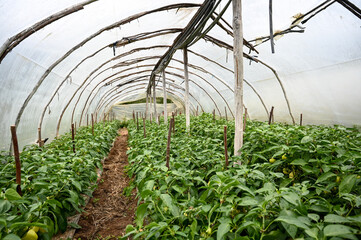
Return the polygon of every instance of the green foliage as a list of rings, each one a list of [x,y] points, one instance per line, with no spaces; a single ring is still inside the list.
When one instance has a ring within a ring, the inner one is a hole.
[[[81,206],[85,204],[84,195],[91,196],[92,192],[95,187],[94,183],[97,179],[96,167],[101,168],[101,159],[105,157],[109,151],[120,124],[117,120],[109,123],[100,123],[95,125],[93,137],[90,126],[77,129],[75,140],[76,144],[76,153],[72,153],[72,142],[70,132],[64,135],[41,148],[35,145],[26,146],[20,156],[22,177],[21,181],[22,197],[16,192],[15,175],[15,165],[13,157],[5,156],[0,156],[0,162],[4,163],[0,168],[0,239],[19,239],[33,226],[38,226],[44,230],[38,232],[40,239],[49,239],[59,231],[65,231],[67,227],[67,217],[81,211]]]
[[[147,138],[144,138],[142,128],[137,131],[134,123],[129,124],[130,137],[129,142],[131,148],[128,152],[129,161],[128,174],[134,177],[134,183],[138,190],[139,205],[134,226],[128,225],[126,239],[129,235],[136,239],[291,239],[359,239],[361,227],[361,189],[360,185],[361,161],[361,134],[355,129],[350,129],[340,126],[331,127],[321,126],[293,126],[282,124],[269,125],[265,123],[248,121],[240,156],[233,156],[233,144],[234,122],[221,119],[214,120],[211,114],[204,114],[199,117],[192,117],[190,134],[186,133],[184,116],[177,116],[175,120],[175,132],[171,138],[170,171],[165,166],[166,146],[168,130],[168,125],[146,122]],[[230,167],[224,167],[223,125],[228,125],[228,147],[230,156]],[[273,163],[268,160],[275,159]]]

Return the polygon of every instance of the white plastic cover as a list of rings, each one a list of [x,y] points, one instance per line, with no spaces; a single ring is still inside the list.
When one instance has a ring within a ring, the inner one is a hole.
[[[291,118],[279,80],[283,84],[292,113],[297,123],[302,112],[304,124],[341,124],[349,126],[361,124],[361,20],[336,2],[316,15],[305,24],[298,23],[305,33],[287,33],[275,41],[275,54],[271,53],[269,40],[255,47],[259,53],[249,53],[269,66],[245,60],[244,69],[245,73],[244,96],[245,105],[252,119],[267,120],[267,111],[275,106],[275,121],[291,123]],[[28,103],[22,115],[17,130],[21,146],[35,142],[43,110],[47,108],[42,125],[42,137],[55,138],[58,122],[60,126],[59,134],[69,130],[71,121],[86,125],[86,115],[96,111],[100,116],[108,111],[113,104],[122,100],[135,100],[144,94],[153,67],[197,11],[197,6],[156,12],[135,19],[130,22],[103,32],[86,42],[54,66]],[[10,150],[10,125],[14,124],[24,102],[46,71],[70,50],[96,32],[114,23],[139,13],[178,3],[203,4],[202,0],[191,1],[167,0],[150,1],[146,0],[98,0],[86,6],[81,10],[66,16],[33,33],[12,50],[0,63],[0,127],[1,131],[0,150]],[[206,40],[200,40],[189,48],[190,93],[191,109],[199,107],[208,112],[215,110],[217,114],[231,116],[233,109],[233,52]],[[51,15],[82,1],[2,0],[0,4],[0,45],[16,34]],[[244,38],[254,44],[258,44],[257,38],[269,35],[268,1],[257,1],[243,0],[243,18]],[[273,2],[273,27],[275,32],[289,28],[296,14],[307,12],[324,1],[278,0]],[[173,98],[183,99],[184,94],[183,71],[183,52],[178,50],[166,70],[166,78]],[[233,46],[233,37],[216,25],[207,35]],[[114,56],[112,44],[125,38],[130,40],[124,46],[116,47]],[[223,18],[232,26],[232,10],[230,5]],[[223,0],[216,12],[219,13],[228,1]],[[162,96],[160,80],[157,85],[157,95]],[[361,9],[361,2],[354,0],[355,5]],[[138,37],[145,32],[146,38]],[[244,51],[248,53],[249,49],[245,47]],[[232,29],[222,22],[227,29]]]

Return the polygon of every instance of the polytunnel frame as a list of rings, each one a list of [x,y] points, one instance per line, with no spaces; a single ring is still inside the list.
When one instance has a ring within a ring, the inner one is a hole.
[[[39,80],[24,102],[16,118],[15,126],[18,127],[21,117],[26,107],[41,85],[42,83],[57,65],[61,63],[62,61],[79,48],[83,46],[83,45],[102,33],[118,27],[127,23],[129,23],[144,16],[157,12],[166,11],[179,8],[189,8],[200,7],[200,4],[182,3],[184,4],[173,4],[161,7],[151,10],[141,12],[133,15],[102,28],[79,43],[72,48],[66,53],[52,64],[45,72]],[[10,148],[11,150],[11,143]]]
[[[134,49],[133,49],[128,52],[121,54],[107,61],[91,73],[88,77],[78,89],[77,91],[80,89],[90,76],[98,70],[103,66],[108,63],[123,56],[128,55],[128,53],[132,53]],[[259,94],[251,84],[247,81],[245,81],[251,88],[256,94],[260,99],[266,110],[267,116],[268,114],[268,113],[267,109],[264,104],[264,103]],[[95,53],[87,57],[80,62],[82,62],[89,58],[90,57],[95,55],[95,54],[100,52],[100,51],[105,49],[107,47],[104,47],[99,50],[95,52]],[[165,29],[156,31],[152,32],[149,33],[151,33],[162,32],[160,31],[167,30],[171,30],[169,29]],[[232,110],[229,108],[232,115],[233,116],[234,116]],[[224,82],[217,77],[215,78],[222,82]],[[128,38],[124,38],[128,41],[129,44],[130,42]],[[220,115],[221,114],[219,108],[216,109],[219,111]],[[73,119],[74,111],[73,111],[72,115],[72,119]],[[69,102],[66,107],[66,108],[69,106],[70,102]],[[138,35],[142,35],[145,33],[140,33],[142,34],[138,34]],[[120,43],[118,43],[117,47],[119,47]],[[214,76],[214,75],[208,72],[210,75]],[[71,100],[72,102],[72,100],[75,95],[74,94]],[[227,102],[225,101],[227,106],[229,107]],[[209,37],[210,39],[214,39],[215,38]],[[245,55],[249,58],[252,58],[247,55]],[[44,108],[43,114],[45,113],[45,109]],[[125,45],[124,41],[122,45]],[[112,45],[106,45],[110,47]],[[85,89],[84,88],[82,92],[84,92]],[[79,101],[80,97],[79,97],[77,102]],[[65,111],[63,111],[62,115],[63,115]],[[199,54],[197,54],[200,56],[203,56]],[[81,64],[79,63],[77,66],[78,66]],[[172,29],[175,30],[179,30],[177,29]],[[193,65],[188,65],[191,66],[195,66]],[[115,43],[113,46],[113,48],[115,44],[116,45]],[[204,59],[206,59],[205,56]],[[122,62],[121,65],[123,65]],[[100,74],[99,72],[98,76]],[[94,76],[93,80],[95,78]],[[63,83],[65,81],[64,79]],[[88,83],[87,87],[89,85]],[[42,127],[40,126],[39,126],[40,128]],[[123,41],[124,37],[122,40]],[[146,39],[148,38],[143,38]],[[73,71],[75,68],[72,70]],[[198,70],[200,69],[199,67]],[[59,130],[59,125],[58,128]]]
[[[150,67],[154,66],[151,64],[147,64],[149,65],[138,65],[138,66],[125,69],[106,78],[97,83],[89,93],[86,101],[84,104],[79,123],[82,123],[82,119],[87,103],[89,99],[92,95],[95,90],[96,89],[97,89],[96,94],[95,92],[87,108],[86,112],[88,113],[88,110],[94,99],[98,94],[101,88],[109,85],[120,79],[124,78],[124,76],[115,78],[98,88],[98,86],[102,83],[103,83],[111,77],[112,77],[120,73],[131,70],[146,67]],[[206,80],[205,81],[213,88],[214,88],[225,102],[232,114],[233,117],[233,115],[232,111],[227,102],[224,98],[222,94],[220,94],[216,88],[210,83]],[[192,74],[204,80],[204,78],[203,78],[197,74],[192,72],[189,72]],[[181,69],[170,66],[167,67],[169,68],[176,69],[181,71]],[[74,106],[73,113],[74,115],[74,110],[77,106]],[[105,93],[103,94],[107,94],[109,93]],[[232,88],[231,91],[233,91]],[[73,122],[73,117],[72,120]]]
[[[174,5],[170,5],[152,10],[136,14],[103,28],[96,33],[92,35],[94,37],[89,37],[83,41],[79,44],[74,47],[69,51],[61,58],[49,67],[45,73],[38,82],[38,83],[25,101],[23,105],[18,114],[16,121],[16,126],[18,126],[22,114],[26,106],[41,84],[54,67],[62,61],[74,51],[82,45],[96,36],[107,30],[110,30],[112,26],[116,26],[116,27],[127,22],[133,21],[133,20],[145,15],[151,13],[158,11],[161,11],[167,8],[177,8],[186,7],[182,4],[172,4]],[[282,83],[280,83],[286,99],[289,110],[290,110],[290,108]],[[191,4],[190,8],[191,7],[197,7],[200,5],[198,4]],[[294,122],[294,120],[291,111],[290,114]],[[276,74],[277,79],[280,80],[278,79],[276,71],[272,71]],[[188,6],[190,5],[188,4],[184,4]],[[179,6],[182,5],[184,6]]]
[[[113,92],[119,88],[119,85],[123,85],[121,87],[125,86],[134,82],[141,81],[143,80],[131,80],[127,82],[125,82],[114,87],[110,89],[109,89],[103,94],[102,98],[106,98]],[[190,81],[192,82],[205,92],[207,95],[212,101],[219,112],[220,114],[219,108],[216,102],[208,92],[202,87],[198,85],[195,81],[191,80]],[[169,72],[166,71],[165,73],[169,74],[167,75],[172,75],[179,78],[181,81],[183,78],[181,75],[177,74],[173,74]],[[145,78],[151,76],[149,75],[145,75],[138,78]],[[98,106],[99,105],[102,100],[99,100],[98,102]],[[178,84],[175,84],[174,82],[174,84],[178,86]],[[122,80],[124,79],[120,79],[118,80]],[[98,109],[96,108],[95,108],[96,110]],[[150,71],[152,70],[147,70]],[[170,79],[169,77],[168,79]],[[180,87],[180,84],[179,85]]]
[[[190,72],[191,74],[196,76],[201,79],[213,88],[221,97],[222,98],[229,109],[233,117],[234,117],[233,113],[227,102],[224,98],[222,94],[214,87],[214,85],[204,78],[198,74],[193,72]],[[115,73],[100,82],[95,86],[93,88],[88,95],[90,96],[93,92],[96,87],[101,83],[108,79],[110,77],[126,71],[136,69],[142,67],[150,67],[154,65],[140,65],[142,66],[138,66],[130,68],[125,69],[117,73]],[[201,68],[206,74],[208,74],[214,77],[223,84],[227,87],[233,92],[233,88],[232,90],[227,84],[217,77],[211,73]],[[183,64],[183,62],[177,59],[173,58],[172,60],[173,60],[182,64]],[[179,68],[168,66],[170,68],[176,69],[181,71],[183,71]],[[72,113],[72,122],[73,120],[74,112],[76,107],[77,106],[75,106]],[[188,65],[190,66],[198,70],[200,70],[194,65]],[[75,105],[77,105],[81,96],[78,96],[78,100]],[[112,83],[108,83],[102,86],[102,87],[110,84]],[[84,91],[86,86],[80,94],[81,95]],[[113,67],[110,67],[106,69],[106,70],[112,68]],[[87,86],[91,84],[88,82]],[[96,76],[95,77],[90,81],[94,80]],[[82,119],[81,117],[80,121],[80,123]],[[88,102],[86,101],[85,105]],[[103,73],[105,70],[102,71]]]

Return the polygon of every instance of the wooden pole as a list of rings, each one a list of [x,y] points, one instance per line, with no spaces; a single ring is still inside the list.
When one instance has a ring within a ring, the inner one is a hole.
[[[73,152],[75,153],[76,152],[75,149],[75,130],[74,123],[71,124],[72,138]]]
[[[227,108],[225,106],[225,117],[226,121],[228,121],[227,112]]]
[[[199,106],[197,104],[196,115],[197,117],[198,115],[198,108]]]
[[[272,106],[271,109],[268,123],[270,125],[272,121],[273,117],[274,106]]]
[[[165,70],[163,70],[162,75],[163,94],[163,98],[164,110],[164,123],[167,124],[168,122],[167,104],[167,96],[166,85],[166,81]]]
[[[154,81],[153,88],[153,93],[154,109],[154,121],[158,123],[157,115],[157,111],[156,107],[157,109],[156,103],[157,105],[156,100],[156,86]]]
[[[272,9],[272,0],[269,0],[269,17],[270,33],[270,37],[271,49],[273,55],[274,52],[274,43],[273,28],[273,24]]]
[[[247,122],[247,108],[245,108],[244,120],[243,125],[243,131],[245,131]]]
[[[160,124],[160,115],[157,115],[157,122],[159,126]]]
[[[136,116],[137,130],[139,130],[139,122],[138,117],[138,113],[137,111]]]
[[[225,168],[226,170],[229,164],[228,159],[228,148],[227,144],[228,146],[227,141],[227,127],[225,124],[224,129],[224,141],[225,157]]]
[[[244,76],[243,67],[243,38],[242,15],[242,0],[233,0],[233,28],[234,40],[233,44],[234,64],[234,73],[235,85],[234,89],[235,105],[235,126],[234,149],[234,155],[240,155],[239,149],[243,146],[243,123],[242,119],[243,115],[243,80]]]
[[[89,115],[87,113],[87,127],[89,124]]]
[[[172,125],[173,133],[175,133],[175,118],[174,120],[175,115],[173,111],[172,113],[172,117],[173,121],[172,119]]]
[[[303,122],[302,123],[303,119],[303,114],[301,112],[300,117],[300,126],[302,126]]]
[[[186,124],[186,131],[189,132],[190,130],[190,111],[189,92],[189,85],[188,66],[188,51],[186,46],[183,50],[184,64],[184,70],[185,88],[185,106]]]
[[[16,126],[14,125],[13,124],[10,128],[12,136],[13,147],[14,149],[14,154],[16,169],[16,176],[17,192],[21,195],[22,195],[21,188],[21,167],[19,150],[18,141],[16,131]]]
[[[92,112],[91,117],[92,130],[92,134],[94,137],[94,116]]]
[[[133,120],[134,124],[136,121],[135,117],[135,113],[133,109]]]
[[[147,119],[143,118],[143,126],[144,138],[146,138],[146,131],[145,120]]]
[[[173,116],[170,120],[169,129],[167,142],[166,157],[166,167],[167,167],[169,171],[170,169],[169,159],[170,157],[170,145],[171,139],[172,127],[174,123],[174,119]]]
[[[38,143],[39,147],[43,147],[43,143],[41,135],[41,128],[38,128]]]
[[[213,115],[213,119],[215,122],[215,109],[214,108],[212,113]]]
[[[146,93],[146,105],[145,114],[145,118],[147,118],[148,110],[149,99],[148,98],[148,93]]]

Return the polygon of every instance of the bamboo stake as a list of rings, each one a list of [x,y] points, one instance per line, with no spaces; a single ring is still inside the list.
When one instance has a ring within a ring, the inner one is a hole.
[[[187,48],[186,46],[183,50],[184,66],[184,73],[185,91],[185,106],[186,124],[186,131],[189,132],[190,130],[190,112],[189,93],[189,82],[188,63],[188,53]]]
[[[173,116],[170,120],[168,136],[167,142],[166,159],[166,168],[167,166],[169,172],[170,169],[169,159],[170,157],[170,147],[171,137],[172,127],[174,123],[174,118]]]
[[[94,116],[92,112],[91,117],[92,130],[92,134],[94,137]]]
[[[273,117],[274,107],[273,105],[271,108],[268,124],[270,125],[272,121]]]
[[[146,138],[146,129],[145,122],[145,118],[143,118],[143,126],[144,138]]]
[[[224,141],[225,157],[225,168],[226,170],[229,164],[228,159],[228,151],[227,136],[227,127],[225,124],[224,129]]]
[[[73,152],[75,153],[76,152],[75,149],[75,130],[74,123],[71,124],[72,138]]]
[[[16,169],[16,176],[17,192],[21,195],[22,195],[21,188],[21,167],[19,150],[18,141],[16,131],[16,126],[14,125],[13,124],[10,128],[11,130],[13,146],[14,150],[14,154]]]
[[[300,117],[300,126],[302,126],[302,125],[303,121],[302,123],[303,119],[303,114],[301,112]]]
[[[235,126],[234,149],[234,155],[240,155],[239,149],[243,146],[243,123],[242,119],[243,113],[243,80],[244,76],[243,67],[243,38],[242,15],[242,0],[233,0],[233,30],[234,40],[233,44],[234,64],[234,73],[235,85],[234,89],[235,115]]]

